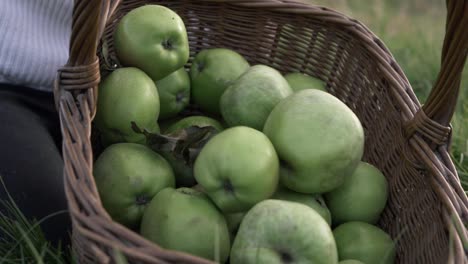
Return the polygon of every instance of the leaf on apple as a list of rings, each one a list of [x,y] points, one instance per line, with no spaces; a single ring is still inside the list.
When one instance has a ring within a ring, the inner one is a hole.
[[[121,68],[122,66],[114,52],[113,54],[110,50],[109,44],[107,39],[106,39],[102,41],[101,52],[101,56],[103,60],[103,62],[101,65],[101,70],[105,72],[111,72],[117,69],[117,68]]]
[[[212,126],[201,127],[197,126],[192,126],[167,135],[159,134],[150,132],[145,129],[141,129],[135,122],[132,122],[132,128],[136,133],[143,134],[146,138],[147,145],[154,151],[159,153],[170,154],[176,159],[183,160],[184,163],[192,168],[196,158],[205,144],[214,136],[219,132]]]

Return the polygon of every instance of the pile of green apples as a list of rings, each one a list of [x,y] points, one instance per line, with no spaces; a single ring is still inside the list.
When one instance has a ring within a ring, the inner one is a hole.
[[[299,72],[282,75],[278,70],[266,65],[252,65],[236,51],[222,47],[197,50],[189,65],[189,39],[183,20],[173,11],[160,5],[146,5],[129,11],[118,23],[114,35],[114,47],[121,65],[104,78],[100,84],[97,111],[94,122],[104,148],[94,164],[94,177],[103,206],[113,220],[124,225],[164,248],[188,253],[222,263],[244,264],[255,263],[279,263],[358,264],[394,263],[396,246],[389,235],[375,225],[387,203],[388,189],[385,177],[376,167],[362,161],[364,149],[364,130],[358,118],[348,106],[326,91],[324,82]],[[172,149],[162,150],[149,146],[147,134],[137,131],[132,124],[153,135],[163,135],[169,140],[187,134],[188,129],[208,127],[216,131],[195,153],[193,165],[170,155]],[[186,114],[188,106],[201,110],[195,115]]]

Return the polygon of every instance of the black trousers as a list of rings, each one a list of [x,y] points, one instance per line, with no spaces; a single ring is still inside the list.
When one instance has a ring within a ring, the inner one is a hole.
[[[58,115],[54,105],[53,94],[22,87],[0,84],[0,174],[9,193],[27,218],[39,220],[54,213],[67,209],[63,180],[63,162],[61,156],[61,139]],[[69,244],[69,237],[71,230],[71,224],[68,212],[51,217],[42,223],[41,226],[47,238],[54,243],[61,241],[65,244]],[[0,199],[7,199],[5,190],[0,187]]]

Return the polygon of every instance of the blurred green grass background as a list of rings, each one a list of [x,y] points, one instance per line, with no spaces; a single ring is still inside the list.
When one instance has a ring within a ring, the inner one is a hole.
[[[420,102],[424,103],[435,81],[440,68],[441,53],[445,31],[446,13],[445,0],[375,0],[371,1],[355,0],[300,0],[304,2],[329,7],[358,20],[363,23],[382,40],[391,52],[409,80],[412,87]],[[464,189],[468,192],[468,68],[465,64],[456,112],[452,122],[453,128],[453,142],[451,153],[458,170]]]

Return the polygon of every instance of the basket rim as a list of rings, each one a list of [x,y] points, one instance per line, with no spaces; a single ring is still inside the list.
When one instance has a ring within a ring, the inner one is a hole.
[[[310,3],[298,2],[301,0],[202,0],[193,0],[193,2],[218,3],[226,3],[230,5],[255,9],[266,9],[273,12],[300,15],[323,21],[327,23],[346,28],[348,32],[364,43],[367,49],[371,48],[372,55],[377,59],[382,71],[389,82],[389,87],[396,89],[392,94],[403,111],[403,117],[405,122],[411,121],[421,108],[421,104],[419,100],[416,96],[409,81],[391,52],[382,40],[361,21],[335,9],[321,5],[317,5]],[[110,0],[113,4],[110,9],[114,11],[113,13],[108,13],[108,17],[106,21],[105,27],[115,19],[115,12],[119,4],[124,3],[126,0]],[[103,28],[102,33],[105,33]]]

